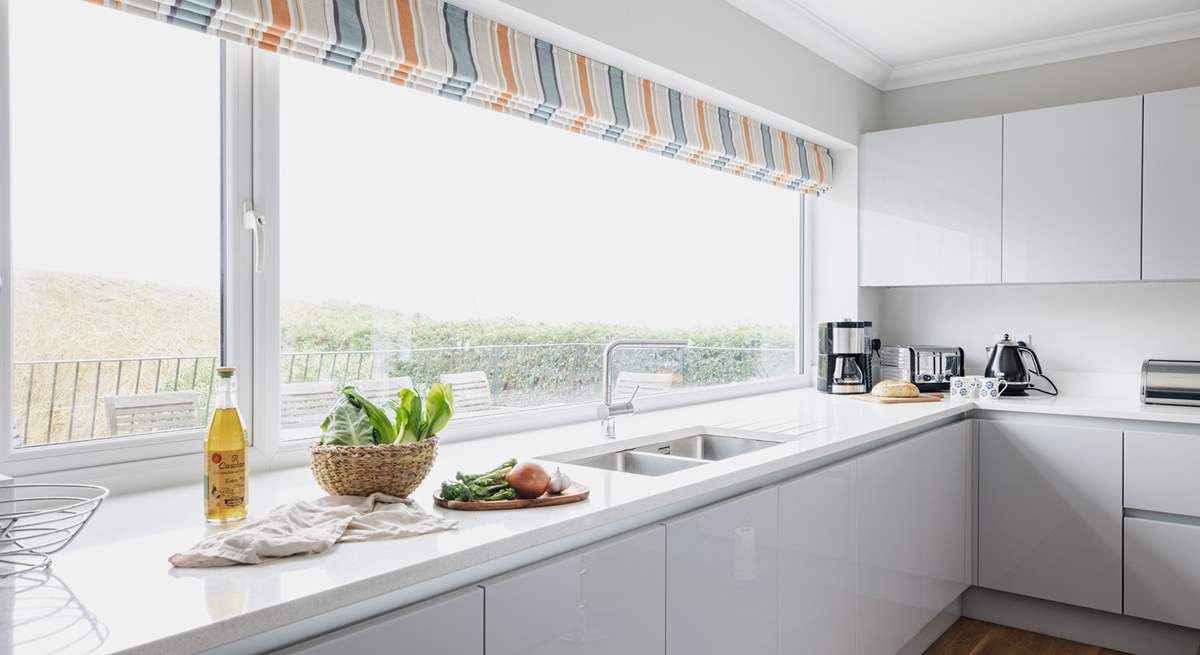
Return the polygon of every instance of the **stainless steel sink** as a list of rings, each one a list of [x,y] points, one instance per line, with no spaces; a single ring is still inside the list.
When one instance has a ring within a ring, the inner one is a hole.
[[[702,465],[707,462],[698,460],[667,456],[630,450],[623,450],[563,462],[576,465],[621,472],[652,476],[659,476]]]
[[[705,434],[697,434],[635,448],[636,451],[711,461],[717,461],[778,445],[779,442],[740,437]]]
[[[696,427],[655,436],[643,437],[626,444],[612,444],[613,451],[599,452],[594,448],[558,453],[538,458],[550,461],[612,471],[652,476],[661,476],[750,453],[786,442],[787,438],[773,439],[771,435],[756,435],[764,438],[756,438],[748,432],[718,428]]]

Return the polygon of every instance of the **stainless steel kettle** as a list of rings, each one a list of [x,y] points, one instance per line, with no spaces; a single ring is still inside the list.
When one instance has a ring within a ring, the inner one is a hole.
[[[1056,386],[1043,372],[1036,354],[1025,342],[1012,340],[1009,334],[1005,333],[1002,339],[993,346],[987,348],[988,358],[984,371],[985,377],[993,377],[1005,380],[1008,384],[1002,395],[1009,396],[1026,396],[1028,391],[1035,391],[1057,396],[1058,391]],[[1035,385],[1033,375],[1043,379],[1053,391],[1040,388]]]

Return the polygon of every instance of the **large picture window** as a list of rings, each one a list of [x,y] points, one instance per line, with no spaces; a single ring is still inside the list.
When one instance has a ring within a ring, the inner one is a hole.
[[[220,42],[74,0],[16,0],[8,3],[7,98],[9,118],[10,250],[11,337],[10,394],[14,449],[27,450],[42,446],[199,429],[206,424],[221,330],[220,299]]]
[[[13,438],[0,440],[0,472],[23,475],[197,453],[212,407],[215,366],[238,366],[242,409],[253,439],[252,458],[303,455],[299,442],[314,439],[342,384],[381,402],[408,385],[423,392],[438,381],[454,386],[459,425],[479,434],[554,420],[579,420],[602,398],[602,352],[617,337],[685,341],[687,347],[624,351],[614,361],[616,398],[657,395],[669,404],[797,384],[800,367],[804,196],[792,191],[454,101],[74,0],[0,0],[6,32],[0,52],[0,269],[0,419]]]
[[[599,400],[603,347],[618,336],[689,340],[688,349],[623,353],[617,387],[627,391],[635,379],[650,393],[795,375],[800,296],[801,194],[646,153],[284,57],[279,62],[279,191],[282,421],[294,436],[310,435],[319,416],[304,414],[315,393],[331,394],[336,385],[350,382],[385,397],[406,384],[422,388],[439,381],[454,383],[464,417]]]

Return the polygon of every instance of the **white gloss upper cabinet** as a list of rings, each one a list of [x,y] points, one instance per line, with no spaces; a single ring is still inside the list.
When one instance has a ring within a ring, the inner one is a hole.
[[[1122,611],[1122,434],[1121,430],[982,420],[978,422],[979,473],[978,584],[984,587],[1116,613]]]
[[[1143,231],[1143,280],[1200,279],[1200,204],[1196,197],[1196,186],[1200,178],[1200,87],[1145,95]]]
[[[430,655],[484,655],[483,628],[484,612],[483,589],[471,587],[355,624],[277,653],[277,655],[348,655],[354,653],[387,653],[400,651]]]
[[[1141,279],[1142,96],[1138,96],[1008,114],[1003,117],[1003,283],[1114,281]]]
[[[488,655],[604,655],[610,653],[637,655],[662,655],[664,647],[665,569],[665,530],[661,524],[641,529],[542,563],[536,564],[484,583],[486,614],[484,625]]]
[[[820,653],[824,655],[853,655],[855,651],[855,635],[857,604],[856,588],[858,573],[855,557],[851,490],[853,462],[847,462],[814,472],[780,485],[779,615],[786,618],[779,622],[779,653]]]
[[[994,116],[864,134],[861,139],[860,285],[882,286],[1001,283],[1002,117]]]
[[[668,655],[728,655],[732,653],[771,655],[778,651],[778,487],[769,487],[666,521],[667,556],[666,563],[666,651]]]

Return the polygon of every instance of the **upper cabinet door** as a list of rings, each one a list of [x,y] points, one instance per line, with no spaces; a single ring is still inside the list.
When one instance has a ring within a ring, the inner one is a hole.
[[[1001,252],[1002,116],[974,119],[865,134],[861,140],[860,285],[883,286],[999,283],[1001,279]]]
[[[1200,204],[1196,197],[1196,184],[1200,179],[1200,87],[1145,95],[1143,231],[1143,280],[1200,279]]]
[[[1136,96],[1004,115],[1003,192],[1003,281],[1009,283],[1139,280],[1140,274],[1142,117],[1142,97]]]

